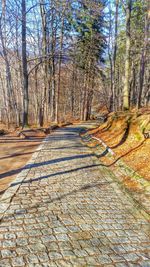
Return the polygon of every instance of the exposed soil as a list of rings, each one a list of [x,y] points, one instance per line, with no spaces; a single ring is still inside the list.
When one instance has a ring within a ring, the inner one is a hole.
[[[27,134],[27,138],[23,139],[19,137],[17,137],[17,132],[12,132],[6,135],[4,135],[0,136],[0,193],[2,193],[15,178],[17,174],[21,171],[23,167],[30,158],[35,150],[39,145],[42,141],[45,136],[45,134],[39,131],[34,130],[30,130]]]

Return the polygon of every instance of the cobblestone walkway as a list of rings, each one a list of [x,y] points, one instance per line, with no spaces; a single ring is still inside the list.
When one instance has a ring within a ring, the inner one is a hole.
[[[104,167],[100,166],[100,163],[88,148],[81,144],[79,134],[79,128],[73,126],[58,130],[48,137],[44,143],[40,146],[40,150],[35,153],[32,160],[21,174],[22,184],[19,177],[4,195],[1,201],[1,216],[5,207],[7,209],[0,223],[0,266],[38,266],[67,266],[84,266],[101,266],[112,267],[139,266],[146,267],[150,266],[150,251],[149,226],[148,221],[138,212],[129,196],[122,192],[119,186]]]

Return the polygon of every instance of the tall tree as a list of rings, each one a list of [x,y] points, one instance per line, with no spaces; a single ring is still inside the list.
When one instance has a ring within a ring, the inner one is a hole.
[[[147,5],[146,3],[144,10],[145,10],[145,19],[144,36],[144,42],[143,46],[141,50],[140,66],[139,77],[139,89],[137,105],[139,109],[141,106],[142,94],[143,90],[143,86],[145,74],[145,69],[146,59],[148,44],[148,38],[149,30],[150,20],[148,12],[149,12],[149,5],[147,1]]]
[[[29,103],[28,86],[28,78],[27,61],[27,55],[26,38],[26,28],[27,30],[26,21],[26,0],[22,0],[22,64],[23,82],[23,127],[29,126],[28,125],[28,113]]]
[[[103,63],[103,52],[105,41],[104,43],[103,28],[103,11],[104,5],[103,1],[88,1],[90,2],[83,1],[77,9],[75,27],[78,33],[77,54],[77,63],[81,70],[83,74],[83,87],[81,93],[81,119],[86,120],[90,118],[90,114],[93,95],[95,73],[99,64]]]
[[[117,109],[116,108],[116,96],[117,98],[116,90],[115,86],[116,86],[115,82],[116,78],[116,65],[117,49],[117,45],[118,29],[118,14],[119,4],[119,0],[116,0],[115,3],[115,24],[114,28],[115,26],[114,39],[114,48],[112,62],[112,90],[113,98],[112,96],[113,102],[113,110]]]
[[[131,31],[130,33],[131,18],[132,0],[127,0],[126,5],[126,10],[125,8],[126,16],[126,46],[125,63],[125,73],[124,80],[123,97],[123,108],[124,110],[128,110],[129,108],[129,98],[130,86],[129,82],[130,76],[130,57],[131,39]]]

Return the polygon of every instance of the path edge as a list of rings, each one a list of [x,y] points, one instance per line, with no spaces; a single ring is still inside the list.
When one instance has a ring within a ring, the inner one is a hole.
[[[10,184],[9,184],[7,189],[5,190],[0,199],[0,221],[1,221],[10,205],[11,202],[14,196],[19,189],[22,183],[25,179],[30,171],[30,170],[31,169],[26,167],[30,164],[34,164],[40,152],[44,146],[47,141],[49,137],[50,136],[48,136],[44,138],[44,139],[41,143],[36,149],[33,153],[31,157],[22,168],[22,170]]]

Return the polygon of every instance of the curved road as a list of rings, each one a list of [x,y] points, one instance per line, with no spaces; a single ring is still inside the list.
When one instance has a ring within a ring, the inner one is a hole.
[[[97,266],[115,267],[135,266],[150,267],[150,251],[149,226],[148,222],[140,213],[135,206],[131,198],[122,191],[117,183],[111,176],[106,168],[102,167],[100,163],[88,148],[82,144],[79,135],[80,127],[74,126],[70,126],[56,131],[51,134],[34,154],[31,161],[27,164],[25,169],[6,192],[0,202],[0,212],[2,216],[5,209],[5,213],[0,222],[0,266],[38,266],[67,266],[78,266],[76,267]]]

